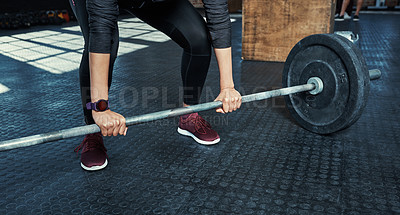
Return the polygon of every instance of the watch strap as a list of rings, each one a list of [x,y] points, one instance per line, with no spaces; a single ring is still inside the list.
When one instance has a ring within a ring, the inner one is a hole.
[[[86,105],[86,109],[89,110],[100,111],[104,111],[109,109],[109,101],[107,100],[101,99],[95,102],[88,102]],[[102,101],[105,101],[107,104],[107,106],[105,110],[98,110],[97,108],[97,104]]]
[[[96,104],[91,102],[88,102],[86,105],[86,109],[89,110],[95,110],[96,108]]]

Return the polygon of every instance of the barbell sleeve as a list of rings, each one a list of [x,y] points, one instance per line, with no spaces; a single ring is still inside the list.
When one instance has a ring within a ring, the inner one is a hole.
[[[380,78],[381,76],[381,71],[378,69],[371,69],[373,70],[369,70],[370,81],[371,80],[375,80]]]

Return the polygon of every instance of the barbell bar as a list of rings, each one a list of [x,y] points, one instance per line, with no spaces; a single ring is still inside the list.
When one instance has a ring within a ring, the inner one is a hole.
[[[52,132],[45,133],[19,138],[4,141],[0,142],[0,151],[8,150],[30,146],[74,137],[100,132],[100,128],[95,124],[91,124]],[[223,103],[220,101],[214,101],[201,104],[155,112],[126,118],[126,126],[130,126],[143,123],[179,116],[192,113],[215,109],[221,107]],[[263,100],[275,97],[288,95],[308,91],[316,91],[317,94],[323,91],[323,85],[319,84],[324,81],[317,77],[313,77],[309,79],[307,84],[300,85],[268,91],[242,96],[242,103],[246,103],[250,102]],[[381,72],[376,69],[374,70],[370,70],[370,78],[376,79],[380,77]]]
[[[30,146],[54,141],[100,132],[100,128],[95,124],[82,126],[46,133],[24,137],[0,142],[0,151],[3,151],[17,148]],[[158,120],[203,111],[214,109],[222,107],[222,101],[214,101],[211,102],[195,105],[156,112],[126,118],[126,126],[130,126],[134,125]],[[274,97],[286,95],[301,92],[313,90],[318,87],[314,84],[306,84],[302,85],[268,91],[247,95],[242,97],[242,103],[262,100]],[[313,79],[319,79],[318,77]]]

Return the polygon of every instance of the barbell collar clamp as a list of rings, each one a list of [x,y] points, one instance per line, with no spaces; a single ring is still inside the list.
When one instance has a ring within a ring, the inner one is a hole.
[[[311,77],[307,82],[307,84],[312,84],[316,87],[312,90],[308,92],[311,93],[309,94],[316,95],[322,92],[323,90],[323,81],[318,77]]]

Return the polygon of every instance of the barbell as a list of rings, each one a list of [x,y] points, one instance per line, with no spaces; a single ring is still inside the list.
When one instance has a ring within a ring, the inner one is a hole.
[[[317,34],[306,37],[296,44],[289,54],[284,66],[282,82],[284,88],[242,96],[242,103],[263,100],[274,97],[285,96],[286,105],[292,117],[304,128],[318,134],[327,134],[339,131],[352,125],[360,116],[366,104],[369,90],[370,79],[377,79],[382,75],[379,70],[368,70],[364,59],[356,45],[340,35],[330,34]],[[53,141],[99,132],[100,128],[96,124],[92,124],[46,133],[9,140],[0,142],[0,151],[30,146]],[[153,121],[222,107],[222,101],[215,101],[206,103],[145,114],[126,118],[126,125],[130,126]]]

